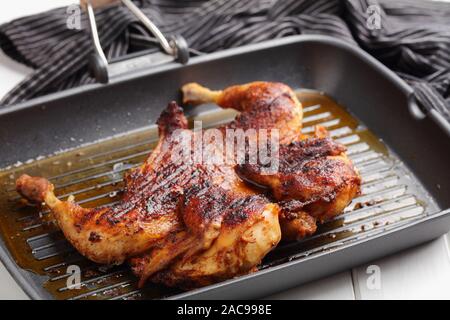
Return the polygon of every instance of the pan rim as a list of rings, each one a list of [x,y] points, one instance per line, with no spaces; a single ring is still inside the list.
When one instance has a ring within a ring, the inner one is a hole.
[[[297,35],[284,38],[269,40],[254,44],[246,45],[240,47],[222,50],[222,51],[191,58],[188,64],[184,65],[175,62],[171,62],[163,65],[147,68],[115,77],[107,84],[93,83],[95,84],[88,84],[62,91],[53,93],[8,106],[0,106],[0,116],[16,112],[55,100],[64,98],[89,91],[135,79],[176,69],[180,69],[194,65],[244,54],[287,45],[306,42],[332,45],[356,55],[359,59],[375,68],[400,90],[409,100],[414,91],[405,81],[371,55],[360,48],[345,41],[328,36],[322,35]]]

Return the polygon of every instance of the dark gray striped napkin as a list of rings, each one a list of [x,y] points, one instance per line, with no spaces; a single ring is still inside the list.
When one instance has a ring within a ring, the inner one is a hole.
[[[414,87],[417,97],[424,108],[435,108],[450,121],[450,4],[419,0],[277,0],[184,0],[149,0],[135,2],[161,29],[165,34],[181,34],[186,38],[194,53],[206,53],[280,37],[301,34],[321,34],[330,35],[360,46],[397,73]],[[85,14],[81,15],[81,29],[68,28],[68,18],[74,11],[67,8],[61,8],[22,18],[0,26],[0,47],[10,57],[36,70],[4,97],[0,104],[8,105],[53,92],[93,82],[87,67],[88,57],[92,50]],[[145,49],[156,48],[154,40],[125,7],[108,7],[97,11],[96,15],[102,45],[109,59]]]

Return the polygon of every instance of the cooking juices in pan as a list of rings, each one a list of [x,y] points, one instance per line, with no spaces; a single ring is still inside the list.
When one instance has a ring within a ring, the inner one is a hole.
[[[126,266],[99,266],[80,256],[53,223],[47,210],[25,205],[14,190],[15,180],[23,173],[48,177],[55,185],[57,197],[66,198],[72,194],[81,205],[92,207],[111,204],[120,199],[123,172],[142,163],[158,139],[156,126],[146,130],[133,133],[9,169],[0,172],[0,225],[2,236],[15,260],[21,267],[43,276],[44,286],[55,299],[124,299],[161,298],[176,294],[180,290],[161,287],[150,283],[142,290],[137,290],[135,278]],[[304,107],[303,133],[312,133],[315,125],[320,124],[328,129],[333,138],[347,146],[349,155],[359,170],[363,179],[362,192],[345,210],[344,214],[320,226],[316,234],[299,242],[281,244],[264,259],[260,269],[340,247],[344,244],[354,242],[437,211],[435,203],[419,185],[413,175],[392,152],[366,128],[329,97],[314,91],[299,91],[298,96]],[[215,110],[195,117],[195,120],[202,120],[204,126],[214,126],[231,120],[236,112],[229,110]],[[67,273],[76,271],[79,266],[81,273],[81,289],[69,289],[75,278]]]

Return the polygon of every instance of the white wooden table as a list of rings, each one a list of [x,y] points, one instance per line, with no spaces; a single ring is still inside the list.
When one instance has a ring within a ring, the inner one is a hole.
[[[298,287],[272,296],[269,298],[282,299],[450,299],[450,253],[448,243],[450,234],[423,245],[339,274],[307,284]],[[73,4],[76,0],[19,0],[2,5],[0,12],[0,24],[18,17],[43,11],[56,7]],[[28,74],[31,70],[11,60],[0,51],[0,98]],[[0,299],[27,299],[26,295],[15,282],[0,262]],[[367,286],[367,281],[371,274],[366,272],[369,265],[379,266],[381,278],[380,287],[368,289],[372,286]]]

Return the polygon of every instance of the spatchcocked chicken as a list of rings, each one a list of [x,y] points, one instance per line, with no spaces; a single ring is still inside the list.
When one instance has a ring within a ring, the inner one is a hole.
[[[53,185],[45,178],[23,175],[16,182],[17,191],[32,203],[44,203],[50,208],[55,220],[66,237],[81,254],[98,263],[119,264],[128,260],[142,287],[147,280],[167,285],[188,288],[203,286],[257,270],[258,265],[267,253],[275,247],[281,239],[290,240],[300,239],[315,232],[317,221],[322,222],[340,213],[359,191],[360,177],[345,153],[345,147],[331,140],[323,128],[317,128],[313,138],[301,134],[302,108],[293,91],[283,83],[255,82],[249,84],[234,86],[222,91],[212,91],[194,83],[183,86],[183,103],[190,104],[213,102],[223,108],[232,108],[240,112],[235,120],[212,131],[204,130],[200,132],[190,130],[182,108],[172,101],[161,115],[158,122],[160,140],[143,165],[130,171],[125,177],[126,186],[122,200],[113,207],[82,208],[71,199],[62,202],[53,194]],[[250,129],[270,132],[264,141],[259,135],[247,135],[243,158],[234,150],[230,153],[214,138],[205,143],[205,136],[217,137],[217,133],[227,134],[234,130],[246,131]],[[273,150],[277,157],[277,170],[267,170],[267,163],[253,157],[249,145],[265,146],[274,141],[279,144]],[[200,151],[197,143],[199,135],[203,137]]]

